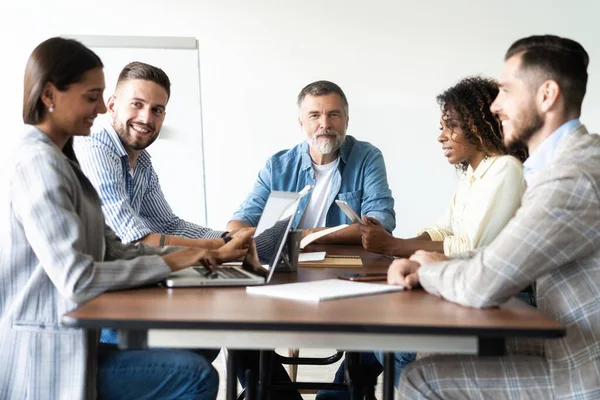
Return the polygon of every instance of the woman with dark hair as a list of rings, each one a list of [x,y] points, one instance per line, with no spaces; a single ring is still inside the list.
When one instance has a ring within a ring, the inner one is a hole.
[[[462,176],[445,215],[433,226],[424,230],[411,239],[395,238],[382,228],[377,220],[365,217],[360,225],[363,247],[370,251],[404,257],[408,257],[418,250],[436,251],[449,256],[487,245],[496,237],[517,211],[526,187],[521,164],[528,157],[525,146],[507,150],[504,145],[501,121],[491,112],[490,107],[499,92],[497,81],[481,77],[470,77],[464,79],[437,97],[441,110],[439,141],[449,162],[455,166]],[[395,353],[395,380],[397,384],[401,371],[416,358],[416,353]],[[379,361],[383,364],[382,354],[377,354]],[[524,292],[524,298],[530,300],[529,294]]]
[[[509,150],[504,147],[501,122],[489,109],[498,92],[497,81],[481,77],[468,77],[436,97],[441,109],[439,142],[449,162],[461,172],[461,179],[444,216],[433,226],[418,233],[415,238],[407,239],[395,238],[381,227],[377,220],[365,216],[360,225],[363,247],[369,251],[397,256],[408,257],[418,250],[436,251],[449,255],[456,254],[486,245],[492,241],[514,215],[519,206],[525,187],[521,163],[528,157],[525,146]]]
[[[149,247],[141,244],[124,245],[104,223],[100,201],[91,184],[79,168],[71,147],[73,136],[88,135],[96,115],[107,111],[102,97],[105,86],[102,63],[98,56],[77,41],[60,38],[51,38],[41,43],[30,56],[25,71],[23,114],[26,130],[5,171],[0,208],[3,223],[0,244],[0,357],[5,364],[0,370],[0,399],[87,399],[97,397],[111,399],[157,399],[162,398],[215,399],[218,388],[218,374],[200,354],[183,350],[119,351],[115,348],[105,349],[98,348],[98,332],[62,327],[60,321],[62,315],[103,292],[154,283],[166,278],[171,272],[199,262],[207,266],[241,257],[245,253],[250,233],[235,238],[217,250]]]

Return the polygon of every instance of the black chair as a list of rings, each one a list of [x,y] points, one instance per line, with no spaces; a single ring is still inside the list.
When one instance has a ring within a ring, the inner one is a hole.
[[[271,367],[276,361],[286,365],[329,365],[339,361],[345,353],[340,351],[329,357],[320,358],[306,357],[285,357],[271,350],[260,351],[260,371],[256,374],[247,370],[246,378],[257,376],[259,381],[251,383],[248,379],[246,389],[239,393],[237,400],[261,398],[270,399],[273,393],[288,390],[297,390],[304,394],[313,393],[319,390],[350,390],[352,400],[375,400],[375,395],[376,377],[371,377],[363,371],[364,367],[360,363],[360,353],[346,352],[344,363],[346,371],[346,383],[306,382],[276,382],[272,381]]]

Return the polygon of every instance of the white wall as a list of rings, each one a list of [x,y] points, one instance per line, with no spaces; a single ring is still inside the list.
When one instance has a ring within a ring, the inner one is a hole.
[[[582,118],[591,130],[600,131],[600,41],[596,18],[600,13],[600,2],[589,0],[468,1],[346,0],[296,0],[292,1],[240,0],[105,1],[101,2],[20,0],[1,0],[0,27],[3,39],[1,71],[4,78],[0,106],[5,123],[3,131],[7,145],[13,142],[20,131],[21,117],[22,75],[27,57],[35,45],[47,37],[60,34],[97,34],[175,36],[195,36],[200,42],[202,93],[208,202],[208,226],[222,228],[250,188],[265,159],[277,150],[290,147],[304,139],[296,122],[295,96],[305,84],[318,79],[330,79],[344,88],[350,103],[350,134],[372,142],[383,151],[396,204],[398,235],[410,235],[436,219],[444,210],[454,186],[454,169],[446,163],[436,139],[439,116],[435,96],[465,75],[481,73],[497,77],[502,65],[503,54],[513,41],[526,35],[548,33],[566,36],[580,41],[591,56],[590,79]],[[186,179],[174,171],[160,178],[181,180],[181,194],[185,193]]]

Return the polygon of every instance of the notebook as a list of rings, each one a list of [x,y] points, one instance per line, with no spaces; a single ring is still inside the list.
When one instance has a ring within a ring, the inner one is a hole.
[[[395,285],[355,282],[337,279],[326,280],[286,284],[263,286],[259,287],[247,287],[246,292],[253,295],[259,295],[287,299],[304,301],[317,302],[334,299],[378,294],[403,290],[403,287]]]
[[[268,198],[254,235],[253,242],[253,250],[248,252],[240,266],[218,266],[213,273],[201,266],[195,266],[170,274],[163,284],[168,287],[211,286],[236,286],[263,285],[269,283],[278,262],[300,200],[304,194],[301,193],[272,191]]]
[[[363,266],[362,260],[360,256],[327,255],[323,260],[319,260],[299,261],[297,266],[304,267],[312,267],[335,268],[362,268]]]

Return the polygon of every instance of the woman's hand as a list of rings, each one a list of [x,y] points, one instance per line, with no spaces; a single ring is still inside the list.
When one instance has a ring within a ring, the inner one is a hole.
[[[365,249],[372,252],[384,254],[391,254],[395,238],[383,228],[380,222],[376,219],[367,216],[363,216],[362,221],[358,226],[361,233],[362,244]]]
[[[248,250],[254,230],[246,230],[237,234],[228,243],[215,250],[209,250],[197,248],[184,248],[163,256],[164,260],[173,271],[180,270],[199,263],[211,271],[217,265],[225,262],[237,260],[245,255]]]

